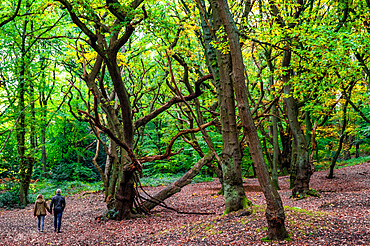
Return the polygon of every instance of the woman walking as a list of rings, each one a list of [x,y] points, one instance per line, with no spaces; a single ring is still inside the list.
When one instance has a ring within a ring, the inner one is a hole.
[[[50,210],[47,204],[42,195],[43,194],[39,194],[35,202],[34,211],[34,216],[37,216],[38,220],[38,231],[41,232],[39,231],[43,232],[44,224],[44,219],[46,215],[46,211],[50,212]]]

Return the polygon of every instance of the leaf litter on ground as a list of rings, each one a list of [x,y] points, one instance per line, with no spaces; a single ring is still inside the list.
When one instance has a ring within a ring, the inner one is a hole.
[[[335,170],[335,179],[326,179],[327,171],[315,172],[311,178],[310,187],[320,192],[321,197],[310,197],[299,200],[290,199],[289,177],[279,177],[280,192],[286,213],[286,225],[291,237],[288,241],[265,242],[261,239],[267,236],[267,225],[264,215],[265,204],[264,197],[259,186],[257,179],[246,179],[244,184],[247,197],[255,204],[250,210],[228,214],[223,216],[224,204],[223,196],[217,195],[220,187],[219,181],[191,184],[183,188],[181,192],[166,200],[166,204],[180,211],[189,212],[215,212],[215,214],[180,214],[166,208],[156,207],[150,216],[124,221],[112,221],[96,220],[106,209],[103,193],[92,193],[85,195],[80,194],[67,197],[67,206],[63,216],[62,233],[58,234],[53,232],[53,215],[46,215],[44,233],[38,233],[37,228],[37,219],[32,215],[33,204],[28,205],[25,209],[4,210],[0,208],[0,245],[370,245],[370,163],[366,163]],[[147,192],[153,194],[164,187],[144,187]]]

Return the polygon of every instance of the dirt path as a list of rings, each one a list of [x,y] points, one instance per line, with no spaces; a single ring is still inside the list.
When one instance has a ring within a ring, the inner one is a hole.
[[[289,198],[291,193],[288,187],[288,177],[280,177],[280,183],[282,190],[278,192],[282,197],[287,216],[286,223],[289,231],[292,235],[292,241],[276,242],[262,242],[261,240],[266,234],[266,226],[263,209],[264,205],[264,199],[256,179],[245,181],[245,189],[248,197],[256,206],[252,215],[240,217],[236,214],[221,216],[224,207],[223,197],[215,195],[220,187],[218,181],[188,185],[182,191],[166,201],[167,204],[181,211],[194,212],[217,212],[213,215],[200,215],[178,214],[172,211],[161,208],[154,209],[152,216],[128,221],[96,221],[95,218],[105,210],[102,194],[75,195],[67,198],[67,207],[63,216],[62,233],[58,234],[53,232],[53,219],[50,214],[45,218],[46,227],[43,233],[38,233],[36,229],[37,219],[32,216],[32,204],[21,210],[0,210],[0,245],[370,245],[370,163],[335,170],[336,178],[332,180],[325,179],[326,172],[316,172],[313,176],[310,184],[313,189],[322,191],[320,198],[310,198],[296,201]],[[147,188],[148,192],[155,192],[162,187]]]

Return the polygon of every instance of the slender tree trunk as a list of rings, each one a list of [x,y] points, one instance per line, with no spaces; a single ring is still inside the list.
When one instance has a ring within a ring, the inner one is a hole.
[[[310,178],[312,174],[311,166],[309,162],[309,156],[307,148],[307,144],[305,135],[298,120],[298,107],[296,101],[293,97],[293,90],[290,83],[290,74],[291,72],[289,68],[291,60],[291,53],[289,45],[285,50],[284,53],[282,65],[284,71],[283,74],[282,79],[285,85],[284,90],[284,100],[286,104],[288,118],[290,127],[292,130],[296,145],[297,160],[296,163],[296,177],[294,187],[292,191],[293,197],[304,197],[309,190],[309,186]]]
[[[42,175],[45,179],[47,176],[47,160],[46,143],[46,139],[47,119],[47,109],[48,101],[50,94],[48,96],[45,90],[44,89],[40,91],[40,97],[39,102],[41,110],[41,116],[40,133],[41,155],[42,171]],[[41,69],[43,70],[42,73],[40,84],[42,88],[45,88],[46,86],[45,70],[47,66],[45,57],[41,57],[42,61]],[[55,80],[55,70],[54,72],[54,82]]]
[[[311,115],[309,111],[307,110],[304,111],[305,116],[306,130],[306,141],[307,145],[310,145],[310,143],[312,139],[312,134],[313,128],[311,119]],[[306,97],[303,99],[306,100]]]
[[[278,175],[277,168],[279,164],[280,147],[279,146],[277,121],[277,117],[276,116],[278,111],[276,106],[277,102],[274,102],[273,106],[272,107],[272,124],[273,144],[273,156],[272,175],[272,180],[274,187],[278,190],[280,190],[278,179]],[[269,79],[273,80],[272,75]],[[271,84],[273,84],[272,81]]]
[[[295,185],[297,170],[297,148],[296,139],[293,139],[292,144],[291,156],[290,161],[291,159],[290,166],[290,189],[293,189]]]
[[[285,130],[281,124],[279,126],[278,124],[280,139],[282,147],[282,152],[279,156],[280,170],[284,170],[286,174],[290,173],[291,160],[292,154],[292,140],[293,138],[291,130],[288,124]]]
[[[277,102],[274,102],[272,106],[272,112],[271,110],[272,116],[271,115],[272,121],[272,130],[273,146],[273,150],[272,171],[272,181],[275,188],[275,189],[280,190],[278,179],[278,175],[277,168],[279,164],[279,159],[280,151],[279,142],[278,135],[279,137],[278,130],[278,123],[277,116],[278,112],[277,107]],[[270,85],[272,91],[275,91],[274,86],[274,76],[273,78],[274,71],[274,67],[271,61],[271,52],[266,52],[266,55],[268,66],[270,70],[271,75],[269,77],[269,87]]]
[[[117,150],[117,145],[114,141],[110,140],[109,147],[109,153],[110,153],[107,157],[105,172],[105,176],[107,177],[108,181],[108,185],[106,193],[106,198],[110,195],[114,196],[116,191],[116,187],[119,173],[119,161]]]
[[[41,134],[40,138],[41,146],[42,157],[41,158],[43,174],[43,175],[41,176],[46,177],[47,167],[47,162],[46,143],[46,120],[47,122],[46,115],[47,103],[45,100],[42,106],[43,107],[42,116],[41,131],[40,135]]]
[[[210,44],[215,40],[212,36],[213,29],[220,28],[218,27],[213,27],[211,19],[206,11],[204,11],[206,8],[204,0],[200,0],[201,6],[197,6],[200,11],[201,23],[203,33],[204,53],[205,54],[209,72],[213,75],[213,83],[216,88],[217,92],[218,105],[221,106],[221,96],[220,89],[221,91],[220,82],[220,77],[217,59],[216,49]],[[216,170],[217,177],[218,177],[221,184],[221,189],[219,193],[224,195],[224,185],[222,168],[222,164],[218,162],[218,170]],[[222,132],[222,127],[221,130]]]
[[[347,121],[347,113],[348,101],[347,99],[343,107],[343,119],[341,132],[341,136],[338,144],[338,148],[332,160],[327,178],[332,179],[334,178],[334,169],[338,158],[342,149],[343,143],[346,136],[345,129],[346,131]]]
[[[25,110],[25,105],[26,83],[26,64],[27,60],[26,51],[26,38],[27,26],[29,21],[26,19],[23,24],[23,28],[21,36],[22,40],[21,47],[21,57],[19,79],[19,105],[18,109],[20,113],[19,123],[17,127],[18,156],[19,157],[20,167],[19,171],[20,175],[20,193],[19,195],[20,201],[23,205],[27,205],[27,201],[28,189],[29,184],[27,181],[27,177],[32,170],[29,170],[29,162],[27,161],[26,154],[25,138],[26,132],[26,118],[24,110]]]
[[[347,133],[345,139],[345,141],[344,142],[346,147],[344,149],[344,160],[348,160],[351,159],[351,154],[350,152],[353,146],[353,137],[348,135]]]
[[[244,130],[247,136],[248,144],[253,161],[255,164],[258,179],[266,199],[267,206],[266,211],[266,217],[268,225],[268,239],[272,240],[276,239],[280,240],[289,237],[285,227],[285,215],[283,205],[280,197],[278,193],[274,188],[267,169],[258,136],[256,127],[255,127],[251,113],[247,96],[247,89],[245,85],[244,67],[242,54],[238,32],[233,19],[229,10],[228,3],[224,0],[217,0],[217,9],[219,13],[226,31],[228,38],[232,60],[233,70],[233,76],[238,109]]]

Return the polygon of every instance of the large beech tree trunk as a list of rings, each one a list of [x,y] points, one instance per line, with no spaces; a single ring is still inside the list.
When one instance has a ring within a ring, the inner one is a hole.
[[[131,106],[129,96],[125,87],[118,67],[116,53],[108,51],[108,59],[105,60],[107,65],[107,67],[120,103],[120,107],[122,116],[123,134],[124,140],[128,147],[132,149],[134,132],[133,131],[133,122],[131,110]],[[117,217],[119,220],[124,219],[128,219],[132,217],[132,210],[135,197],[136,196],[134,188],[135,179],[135,170],[131,170],[129,167],[130,163],[125,163],[123,169],[122,175],[121,175],[118,189],[116,193],[116,210],[119,212]]]
[[[225,203],[225,214],[245,208],[252,203],[246,198],[244,190],[241,173],[241,167],[242,155],[238,137],[239,133],[236,122],[234,90],[231,74],[232,70],[232,65],[230,53],[224,53],[216,49],[216,53],[218,68],[218,72],[220,85],[218,90],[219,94],[218,98],[219,102],[222,128],[223,150],[221,156],[221,163],[223,174],[223,183]],[[221,17],[215,7],[216,1],[212,0],[211,4],[213,16],[213,33],[215,33],[222,25]]]
[[[236,95],[238,110],[241,118],[242,124],[247,136],[248,144],[253,161],[256,167],[257,176],[266,199],[267,206],[266,211],[266,217],[268,225],[268,239],[283,239],[289,237],[285,227],[285,215],[283,205],[279,194],[274,188],[267,169],[257,132],[251,113],[247,96],[247,89],[245,85],[244,67],[242,54],[238,32],[228,6],[227,1],[223,0],[216,0],[217,8],[215,8],[219,13],[226,31],[229,42],[231,56],[232,59],[234,84]]]
[[[134,172],[127,170],[127,166],[125,166],[123,171],[117,192],[115,196],[116,200],[116,209],[118,212],[117,219],[119,220],[132,218],[133,217],[132,212],[133,204],[135,196],[136,196],[134,188]]]

